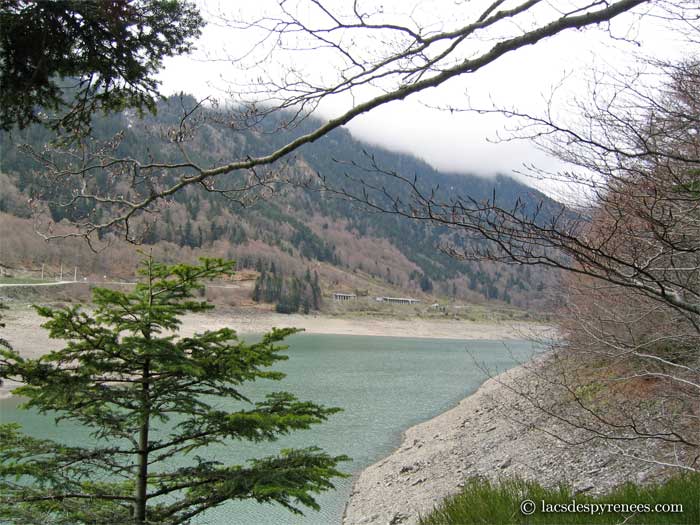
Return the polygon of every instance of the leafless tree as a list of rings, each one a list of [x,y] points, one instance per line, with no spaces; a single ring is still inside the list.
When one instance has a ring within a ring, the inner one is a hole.
[[[383,170],[371,157],[364,166],[352,166],[370,172],[378,173],[403,185],[407,191],[400,196],[390,193],[383,184],[367,183],[361,174],[349,176],[346,186],[333,190],[340,195],[358,201],[373,209],[446,225],[465,238],[486,239],[488,243],[454,243],[446,248],[455,257],[560,268],[574,274],[585,275],[638,292],[678,311],[696,328],[700,307],[700,198],[698,178],[700,145],[698,137],[700,70],[697,61],[665,66],[667,74],[665,84],[651,93],[642,91],[626,77],[610,94],[611,100],[593,100],[591,105],[579,109],[584,120],[574,127],[541,117],[508,112],[522,119],[521,135],[537,141],[572,166],[570,171],[538,175],[584,187],[585,202],[570,206],[542,202],[536,207],[524,198],[508,209],[500,205],[496,194],[491,200],[477,202],[465,196],[455,196],[439,189],[423,187],[412,175]]]
[[[621,453],[662,465],[694,470],[700,469],[700,230],[700,63],[694,58],[682,63],[652,63],[662,81],[647,89],[638,75],[616,75],[598,83],[587,104],[580,106],[573,122],[556,122],[548,111],[543,117],[503,110],[520,121],[519,136],[529,138],[570,164],[570,171],[552,174],[539,171],[534,174],[578,186],[583,197],[575,206],[533,206],[524,199],[508,209],[500,205],[496,195],[484,202],[424,188],[410,175],[384,171],[370,157],[363,169],[380,173],[408,188],[402,197],[388,191],[385,185],[369,184],[360,174],[335,192],[374,209],[449,226],[455,232],[455,242],[445,248],[455,257],[558,268],[567,272],[560,323],[563,340],[551,344],[552,354],[546,365],[532,372],[542,379],[540,392],[521,385],[510,385],[554,420],[565,425],[570,432],[558,431],[558,437],[574,444],[602,438]]]
[[[234,126],[257,124],[270,114],[286,108],[290,112],[277,123],[281,128],[298,124],[326,99],[345,94],[355,97],[349,110],[265,153],[253,155],[244,150],[235,158],[221,158],[214,162],[201,162],[194,153],[199,143],[193,140],[204,113],[199,103],[183,105],[179,122],[159,132],[164,141],[163,149],[174,148],[179,154],[177,162],[152,152],[145,158],[125,158],[118,154],[121,135],[103,145],[89,139],[73,144],[71,151],[34,151],[47,185],[62,191],[39,197],[58,202],[70,215],[73,228],[58,231],[49,224],[42,225],[47,237],[83,236],[94,239],[98,232],[115,231],[128,238],[136,238],[133,225],[156,215],[164,203],[189,185],[244,201],[252,194],[273,191],[288,158],[302,146],[316,140],[353,119],[383,105],[440,86],[455,78],[470,75],[512,53],[568,31],[604,26],[623,13],[633,12],[638,17],[648,16],[648,11],[672,7],[688,20],[692,6],[653,0],[577,1],[544,2],[540,0],[477,2],[450,2],[439,5],[444,11],[429,23],[418,13],[397,15],[383,11],[382,6],[356,1],[337,4],[318,0],[279,3],[277,12],[255,19],[220,15],[220,22],[228,25],[230,31],[249,33],[254,45],[239,58],[242,65],[250,65],[250,60],[270,60],[292,48],[302,52],[313,51],[333,68],[327,79],[308,75],[302,67],[270,68],[270,77],[258,78],[251,84],[235,86],[240,99],[235,111],[220,118],[219,123]]]
[[[548,352],[541,363],[527,366],[531,372],[526,382],[504,384],[543,414],[537,427],[571,446],[595,444],[621,455],[664,467],[693,471],[700,471],[700,369],[697,351],[699,338],[696,329],[674,311],[635,291],[604,283],[590,277],[569,277],[564,294],[566,304],[559,313],[560,339],[548,342]],[[532,425],[532,421],[521,421],[526,425]]]

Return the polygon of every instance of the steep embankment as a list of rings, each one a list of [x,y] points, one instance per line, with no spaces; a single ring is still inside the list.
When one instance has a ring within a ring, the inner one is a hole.
[[[506,475],[536,480],[544,485],[553,486],[563,482],[572,486],[575,492],[603,493],[627,480],[642,482],[653,479],[662,474],[660,467],[616,455],[602,443],[591,442],[577,446],[568,446],[552,435],[572,436],[571,429],[552,420],[507,385],[530,390],[540,380],[536,371],[546,360],[541,357],[530,364],[515,368],[485,382],[476,393],[465,399],[455,408],[406,431],[400,448],[386,458],[365,469],[355,481],[345,512],[344,524],[416,524],[420,515],[426,515],[446,497],[459,491],[466,478],[478,476],[495,480]]]

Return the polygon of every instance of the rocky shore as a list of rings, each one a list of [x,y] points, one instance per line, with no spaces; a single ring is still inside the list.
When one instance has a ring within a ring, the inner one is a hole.
[[[420,515],[426,515],[446,497],[459,491],[466,478],[477,476],[494,480],[510,476],[535,480],[544,485],[555,486],[562,482],[572,486],[575,492],[602,493],[626,481],[644,482],[653,480],[663,475],[662,469],[655,465],[621,456],[602,443],[595,441],[575,446],[567,445],[551,435],[566,435],[576,439],[576,431],[547,416],[514,391],[530,387],[539,380],[536,371],[546,358],[541,357],[528,365],[515,368],[487,381],[472,395],[465,399],[456,407],[428,421],[408,429],[399,450],[364,470],[355,481],[351,495],[346,507],[343,521],[345,525],[368,524],[416,524]]]

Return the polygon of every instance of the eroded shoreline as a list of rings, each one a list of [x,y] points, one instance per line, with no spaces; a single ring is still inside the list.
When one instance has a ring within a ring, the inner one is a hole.
[[[458,492],[467,478],[479,477],[494,480],[513,476],[536,481],[545,486],[555,486],[561,483],[571,486],[576,493],[603,493],[626,481],[641,483],[663,477],[663,468],[616,454],[610,447],[599,441],[571,447],[553,436],[571,430],[553,421],[516,392],[512,386],[526,387],[537,378],[536,369],[546,361],[546,356],[539,355],[530,363],[514,368],[486,381],[475,393],[462,400],[457,406],[432,419],[405,430],[400,447],[390,455],[363,470],[355,480],[344,514],[343,525],[370,524],[392,525],[401,524],[412,525],[418,523],[419,516],[428,514],[445,498]]]

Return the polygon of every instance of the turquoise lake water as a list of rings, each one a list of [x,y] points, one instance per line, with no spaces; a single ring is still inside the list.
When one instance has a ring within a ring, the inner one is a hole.
[[[247,458],[276,453],[280,448],[318,446],[333,455],[345,454],[353,458],[353,462],[343,464],[341,468],[354,476],[365,467],[392,452],[400,443],[402,432],[413,425],[440,414],[477,389],[486,378],[475,362],[483,363],[493,372],[502,371],[528,359],[536,349],[530,342],[473,341],[298,334],[288,338],[290,360],[278,364],[275,369],[289,374],[282,382],[258,382],[246,390],[252,397],[273,389],[293,392],[301,399],[344,408],[344,412],[332,416],[327,423],[282,438],[277,442],[258,445],[239,443],[210,449],[213,456],[226,462],[243,462]],[[345,503],[350,493],[353,477],[336,481],[336,490],[318,496],[321,512],[309,511],[301,518],[281,508],[249,502],[230,503],[209,511],[194,523],[217,525],[315,524],[332,525],[340,523]],[[70,425],[56,426],[50,418],[17,409],[18,399],[0,401],[0,422],[18,421],[32,435],[71,441],[82,433]]]

